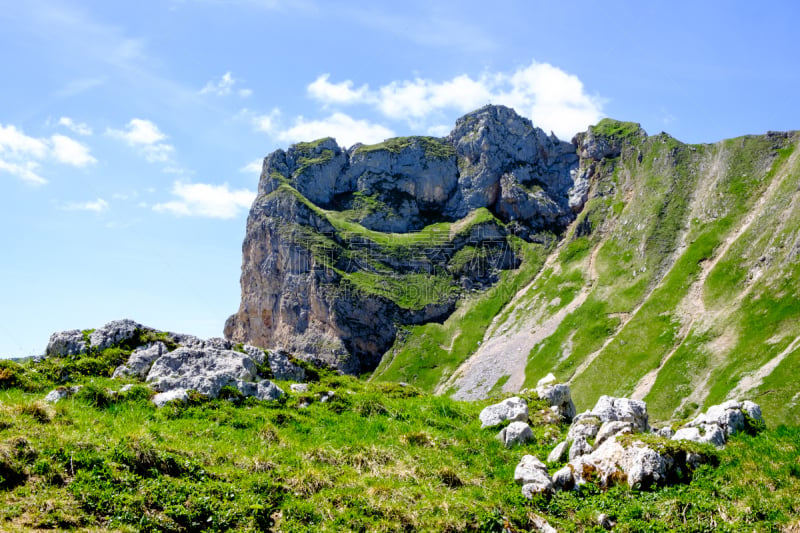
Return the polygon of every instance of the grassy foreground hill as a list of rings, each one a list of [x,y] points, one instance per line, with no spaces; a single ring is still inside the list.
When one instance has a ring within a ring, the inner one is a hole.
[[[54,384],[45,375],[55,364],[4,362],[0,368],[0,531],[62,530],[95,531],[432,531],[531,532],[542,518],[561,531],[602,531],[597,518],[604,513],[619,531],[797,531],[800,526],[800,429],[782,426],[754,435],[735,435],[724,450],[711,452],[717,459],[697,469],[680,485],[648,492],[618,486],[603,492],[589,483],[579,492],[561,492],[551,498],[524,499],[513,479],[514,468],[525,453],[544,458],[554,443],[563,437],[566,427],[552,422],[542,404],[530,397],[534,442],[507,450],[494,438],[498,428],[481,430],[477,414],[490,401],[464,402],[427,394],[409,386],[365,382],[324,372],[313,373],[308,393],[286,395],[278,402],[243,400],[233,392],[213,401],[195,395],[188,404],[170,404],[157,410],[148,399],[152,392],[140,385],[113,395],[126,382],[92,374],[92,369],[74,373],[68,384],[84,384],[81,392],[52,406],[41,399]],[[319,393],[335,392],[330,402],[319,402]]]

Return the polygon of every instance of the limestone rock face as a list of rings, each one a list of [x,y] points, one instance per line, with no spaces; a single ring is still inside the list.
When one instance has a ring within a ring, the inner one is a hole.
[[[346,150],[329,138],[276,151],[265,159],[257,196],[249,214],[243,248],[240,309],[225,323],[225,338],[267,349],[284,349],[301,357],[316,358],[347,374],[373,370],[397,336],[398,326],[444,320],[455,308],[460,291],[486,288],[497,281],[500,271],[515,267],[519,263],[508,240],[511,234],[531,240],[544,231],[559,235],[582,205],[584,183],[575,190],[578,164],[577,146],[548,135],[509,108],[488,105],[459,119],[450,135],[444,138],[420,137],[396,138],[371,146],[358,144]],[[407,234],[428,229],[411,239]]]

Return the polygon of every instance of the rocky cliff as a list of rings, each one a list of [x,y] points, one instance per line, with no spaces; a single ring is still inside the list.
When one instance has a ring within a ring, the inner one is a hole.
[[[797,132],[746,136],[713,144],[687,145],[665,134],[649,135],[637,124],[606,119],[566,143],[546,134],[508,108],[487,106],[460,119],[446,138],[411,137],[343,150],[331,139],[297,145],[266,157],[256,201],[249,216],[244,248],[241,308],[227,323],[226,336],[239,342],[309,354],[351,374],[375,369],[372,380],[408,381],[422,388],[466,399],[529,388],[550,371],[573,387],[587,408],[605,393],[645,400],[657,419],[680,419],[743,394],[757,399],[772,416],[800,422],[800,387],[790,378],[800,367],[800,164]]]
[[[519,249],[523,242],[553,242],[574,218],[585,200],[587,182],[578,178],[578,157],[574,146],[546,134],[509,108],[489,105],[458,120],[452,133],[445,138],[415,137],[390,139],[377,145],[356,145],[344,151],[331,137],[273,152],[265,159],[257,196],[249,215],[243,248],[242,299],[239,311],[228,320],[224,333],[229,339],[265,347],[278,347],[319,358],[347,373],[358,373],[374,369],[395,339],[399,326],[446,320],[463,294],[491,286],[498,280],[501,272],[520,265]]]

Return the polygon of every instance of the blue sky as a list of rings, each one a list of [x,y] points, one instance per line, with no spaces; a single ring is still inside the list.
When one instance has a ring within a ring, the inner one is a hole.
[[[345,147],[358,141],[375,142],[394,135],[446,134],[458,116],[489,102],[510,105],[545,129],[565,138],[606,116],[639,122],[650,134],[666,131],[685,142],[707,142],[770,130],[800,129],[800,50],[796,28],[800,7],[796,2],[569,2],[500,0],[494,3],[471,1],[344,2],[313,0],[173,0],[125,2],[53,0],[8,1],[0,13],[0,188],[0,357],[41,353],[52,331],[95,327],[124,316],[158,328],[207,336],[220,336],[225,319],[238,308],[240,252],[248,208],[256,189],[261,157],[292,142],[332,135]]]

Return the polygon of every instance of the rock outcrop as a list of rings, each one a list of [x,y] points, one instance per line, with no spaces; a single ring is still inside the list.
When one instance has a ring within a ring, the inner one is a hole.
[[[763,420],[760,406],[751,401],[746,400],[742,402],[731,400],[722,404],[709,407],[707,411],[699,415],[694,419],[676,431],[671,438],[675,440],[686,440],[701,443],[709,443],[719,447],[724,446],[729,436],[749,428],[753,429],[763,424]]]
[[[214,398],[226,387],[232,387],[244,396],[264,400],[275,400],[284,392],[261,374],[265,373],[276,379],[302,381],[305,377],[305,370],[293,363],[286,353],[267,352],[249,345],[235,345],[228,340],[217,338],[203,340],[194,336],[160,331],[126,319],[111,322],[96,330],[75,330],[53,334],[47,348],[47,356],[52,357],[102,355],[108,348],[121,348],[124,353],[130,353],[126,361],[114,370],[113,377],[138,379],[146,382],[156,393],[152,401],[159,406],[171,401],[187,399],[190,391]],[[63,387],[50,392],[44,400],[54,403],[74,394],[75,390]]]
[[[525,497],[532,498],[534,494],[548,494],[554,491],[574,489],[591,482],[603,487],[624,483],[631,487],[646,489],[666,484],[685,477],[706,459],[702,454],[694,453],[678,447],[662,445],[669,439],[658,432],[652,432],[649,425],[646,403],[635,400],[602,396],[593,409],[575,416],[565,440],[557,444],[547,458],[548,462],[561,462],[568,455],[568,463],[549,476],[545,465],[538,458],[528,455],[524,456],[517,467],[514,478],[517,483],[525,483],[522,492]],[[747,428],[756,429],[763,423],[759,405],[749,401],[740,402],[731,401],[712,407],[677,431],[671,440],[689,440],[721,446],[725,444],[725,435],[732,435]],[[661,441],[645,438],[646,434],[660,437]]]
[[[369,146],[358,144],[345,151],[331,138],[275,151],[265,159],[256,199],[249,214],[243,249],[240,309],[226,322],[225,335],[229,340],[316,357],[345,372],[357,373],[373,369],[395,338],[399,326],[444,320],[453,310],[460,292],[493,285],[500,271],[519,264],[508,239],[512,235],[530,240],[547,240],[564,229],[581,205],[573,190],[578,158],[574,145],[549,136],[507,107],[488,106],[460,118],[451,134],[444,138],[418,137],[400,138]]]

